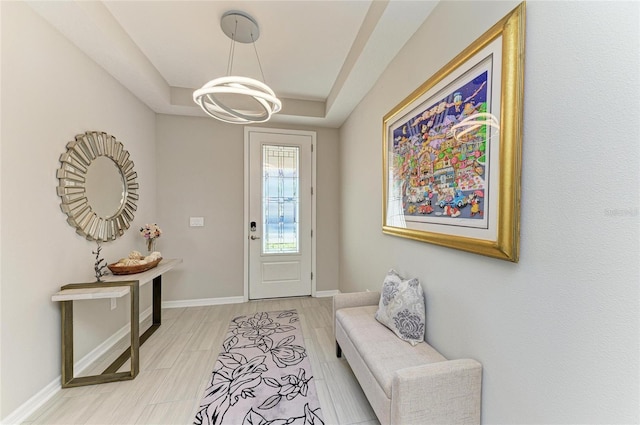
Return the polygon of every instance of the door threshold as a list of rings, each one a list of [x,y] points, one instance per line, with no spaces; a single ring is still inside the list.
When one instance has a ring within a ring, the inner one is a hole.
[[[287,300],[291,299],[312,298],[314,298],[310,295],[302,295],[300,296],[291,296],[281,297],[265,298],[253,299],[249,299],[248,302],[271,301]]]

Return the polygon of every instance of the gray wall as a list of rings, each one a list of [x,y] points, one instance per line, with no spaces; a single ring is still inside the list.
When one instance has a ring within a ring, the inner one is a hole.
[[[144,241],[135,226],[156,220],[155,114],[36,14],[24,2],[1,2],[1,101],[1,206],[2,252],[0,273],[1,309],[0,417],[4,417],[60,376],[60,316],[58,304],[51,301],[51,296],[67,283],[95,281],[93,268],[95,244],[76,234],[60,209],[60,198],[56,195],[58,159],[75,135],[90,130],[104,131],[117,137],[130,153],[138,175],[140,199],[133,228],[117,241],[104,244],[103,257],[110,263],[126,255],[131,249],[144,250]],[[111,312],[109,299],[75,303],[76,362],[128,323],[128,297],[118,300],[118,308]],[[141,312],[149,306],[148,284],[141,294]]]
[[[639,141],[639,2],[528,2],[527,9],[521,235],[520,263],[516,264],[381,234],[381,123],[383,115],[514,7],[517,2],[468,2],[446,1],[441,3],[389,66],[382,77],[340,130],[341,186],[341,291],[378,290],[386,271],[393,267],[407,275],[420,277],[427,297],[427,339],[448,358],[475,358],[484,364],[483,423],[638,423],[639,333],[638,301],[639,265],[638,183]]]
[[[185,258],[180,270],[167,274],[163,291],[163,301],[175,301],[243,296],[243,271],[244,133],[243,126],[227,124],[208,118],[158,115],[157,122],[158,216],[165,232],[158,246],[165,256]],[[312,130],[317,132],[317,291],[338,289],[338,261],[339,215],[338,130],[332,129],[269,125],[277,128]],[[205,227],[189,227],[189,216],[201,216],[205,218]]]

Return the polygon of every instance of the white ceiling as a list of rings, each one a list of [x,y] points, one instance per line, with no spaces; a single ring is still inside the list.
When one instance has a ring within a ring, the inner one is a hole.
[[[220,18],[227,11],[238,10],[249,14],[258,22],[260,33],[255,45],[236,42],[232,73],[262,80],[256,50],[264,73],[265,81],[283,101],[283,110],[271,119],[276,122],[339,127],[376,81],[391,60],[432,11],[438,1],[375,0],[309,1],[85,1],[27,1],[31,7],[157,113],[206,116],[192,100],[192,92],[211,79],[226,75],[231,41],[220,28]]]

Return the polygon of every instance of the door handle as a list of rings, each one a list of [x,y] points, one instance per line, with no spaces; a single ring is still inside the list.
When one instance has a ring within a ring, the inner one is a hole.
[[[254,235],[251,235],[250,238],[252,240],[256,240],[261,238]]]

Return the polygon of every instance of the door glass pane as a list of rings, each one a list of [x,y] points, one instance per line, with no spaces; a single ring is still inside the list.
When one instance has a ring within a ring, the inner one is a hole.
[[[299,227],[298,219],[299,213],[299,147],[263,145],[263,171],[262,200],[263,222],[263,254],[299,253],[299,243],[298,239]]]

